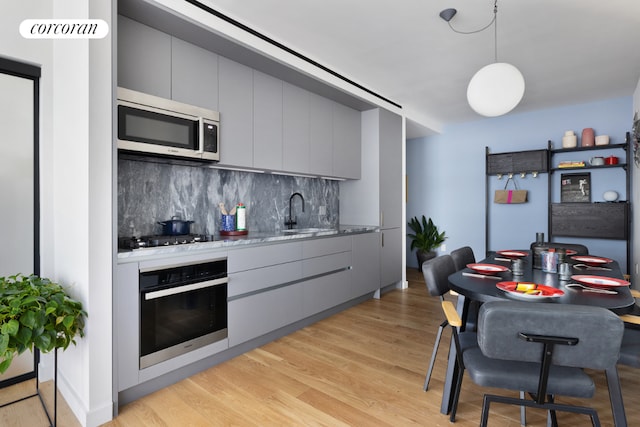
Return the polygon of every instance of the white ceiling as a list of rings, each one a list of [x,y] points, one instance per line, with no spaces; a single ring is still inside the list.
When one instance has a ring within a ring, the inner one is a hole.
[[[492,20],[494,0],[203,0],[206,4],[393,101],[401,105],[412,124],[408,131],[408,138],[441,130],[443,125],[481,119],[466,103],[466,90],[469,80],[478,69],[494,61],[494,27],[473,35],[456,34],[438,15],[442,9],[455,8],[459,11],[450,23],[457,29],[468,32],[481,28]],[[640,78],[640,0],[498,0],[498,60],[516,65],[525,76],[526,88],[523,100],[512,112],[520,112],[609,98],[632,95]]]

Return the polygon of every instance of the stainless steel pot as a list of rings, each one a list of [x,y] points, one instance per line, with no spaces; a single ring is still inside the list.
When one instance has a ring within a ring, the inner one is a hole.
[[[162,221],[157,223],[163,226],[163,235],[183,235],[190,234],[190,225],[195,221],[188,221],[180,219],[181,218],[177,216],[173,216],[171,220]]]

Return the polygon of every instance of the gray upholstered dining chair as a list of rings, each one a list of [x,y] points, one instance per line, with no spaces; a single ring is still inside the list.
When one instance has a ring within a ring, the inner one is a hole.
[[[449,255],[441,255],[425,262],[422,266],[422,271],[427,290],[431,296],[439,297],[441,304],[445,303],[444,295],[449,291],[449,287],[448,276],[456,271],[452,257]],[[429,367],[425,379],[423,390],[427,392],[430,379],[434,365],[443,330],[447,326],[451,326],[454,331],[456,326],[450,324],[446,318],[439,326],[430,361]]]
[[[476,262],[475,256],[471,247],[466,246],[453,250],[450,254],[454,263],[456,271],[458,271],[464,268],[469,264]]]
[[[544,242],[544,245],[550,248],[561,248],[573,250],[577,253],[574,255],[588,255],[589,251],[587,246],[580,244],[573,243],[551,242]],[[533,248],[533,245],[537,242],[531,242],[531,248]]]
[[[622,320],[632,325],[625,327],[624,333],[620,350],[619,364],[633,367],[640,368],[640,316],[631,314],[632,315],[624,315],[620,316]],[[630,291],[636,300],[640,300],[640,291],[633,289]]]
[[[622,320],[611,311],[598,307],[549,303],[537,303],[513,301],[493,301],[483,304],[480,310],[477,337],[478,345],[460,349],[461,356],[458,360],[460,372],[454,393],[452,412],[456,410],[462,379],[462,372],[466,370],[473,381],[481,386],[514,390],[523,390],[531,395],[533,400],[495,395],[485,394],[482,412],[481,426],[487,425],[490,406],[492,402],[539,408],[549,411],[550,421],[556,426],[555,411],[565,411],[590,415],[594,427],[600,424],[597,413],[593,408],[554,403],[554,396],[559,395],[583,398],[592,397],[595,391],[594,381],[582,368],[600,370],[615,369],[624,328]]]
[[[462,320],[458,314],[455,307],[452,302],[444,299],[444,295],[449,291],[449,285],[448,276],[456,272],[452,257],[449,255],[442,255],[427,261],[423,264],[423,273],[427,289],[430,295],[439,297],[441,301],[441,306],[446,319],[440,324],[434,345],[429,367],[425,379],[423,390],[427,392],[430,379],[434,365],[443,330],[446,326],[450,326],[452,331],[452,338],[455,344],[455,348],[463,351],[469,347],[473,346],[477,346],[476,334],[471,332],[458,332],[458,328],[462,327]],[[455,407],[450,414],[450,422],[455,421]]]

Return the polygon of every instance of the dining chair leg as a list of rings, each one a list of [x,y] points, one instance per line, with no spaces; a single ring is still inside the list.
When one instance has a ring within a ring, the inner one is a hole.
[[[549,411],[548,409],[547,423],[547,427],[558,427],[556,411],[551,409]],[[554,399],[553,395],[547,395],[547,402],[552,403],[554,403]]]
[[[455,418],[457,410],[457,407],[461,390],[462,380],[463,379],[464,367],[460,366],[456,383],[454,393],[451,409],[450,416],[450,422],[455,422]]]
[[[448,324],[447,319],[440,324],[437,334],[433,349],[429,367],[427,373],[423,387],[423,391],[427,391],[430,379],[435,362],[440,342],[443,330]]]
[[[521,425],[522,427],[526,427],[526,406],[522,405],[520,407],[520,419]],[[519,395],[520,399],[523,400],[525,399],[525,392],[520,390]]]
[[[490,402],[489,396],[485,394],[483,398],[483,403],[481,415],[480,427],[487,427],[488,419],[489,412]]]

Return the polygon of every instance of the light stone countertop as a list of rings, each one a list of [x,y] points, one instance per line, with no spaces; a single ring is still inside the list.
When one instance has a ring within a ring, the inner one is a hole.
[[[377,232],[380,228],[376,226],[354,225],[342,225],[335,229],[303,229],[296,232],[285,231],[281,232],[250,232],[245,236],[222,236],[216,235],[216,240],[212,241],[168,246],[162,246],[129,250],[119,250],[118,255],[118,263],[138,262],[144,260],[170,257],[174,255],[185,255],[201,253],[207,251],[223,250],[240,246],[244,247],[304,239],[320,238],[330,236]]]

